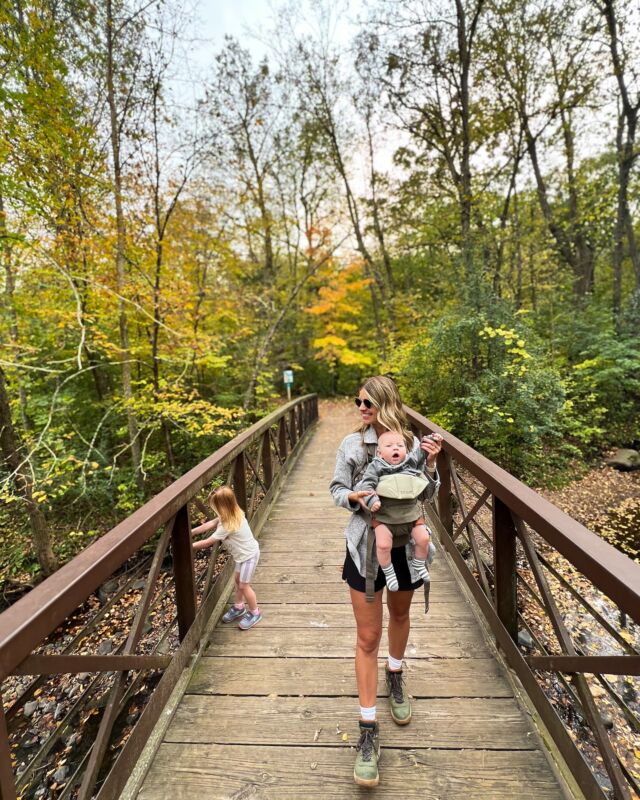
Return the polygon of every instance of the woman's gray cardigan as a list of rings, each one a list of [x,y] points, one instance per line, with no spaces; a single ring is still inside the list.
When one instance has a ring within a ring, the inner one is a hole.
[[[377,435],[373,427],[369,426],[363,433],[357,432],[346,436],[338,448],[334,475],[330,485],[330,491],[336,505],[352,511],[352,515],[345,531],[347,548],[359,573],[366,578],[366,553],[367,531],[370,521],[370,514],[364,511],[359,504],[350,503],[347,497],[361,478],[368,463],[375,457],[377,446]],[[433,475],[425,471],[429,484],[426,491],[426,499],[431,502],[440,485],[440,481],[437,472]],[[411,565],[414,546],[411,542],[406,547],[412,581],[418,581],[419,577]],[[377,574],[378,565],[374,547],[373,554],[374,574]],[[431,563],[435,550],[432,542],[427,561]],[[419,440],[414,436],[414,451],[419,445]]]

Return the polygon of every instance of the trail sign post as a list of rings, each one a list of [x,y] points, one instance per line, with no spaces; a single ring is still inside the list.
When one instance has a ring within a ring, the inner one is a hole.
[[[287,397],[289,401],[291,398],[291,387],[293,383],[293,370],[289,369],[283,370],[283,380],[286,386],[287,392]]]

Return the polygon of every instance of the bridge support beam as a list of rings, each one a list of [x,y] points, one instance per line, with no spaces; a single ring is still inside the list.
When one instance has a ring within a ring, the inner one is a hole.
[[[16,791],[10,753],[7,729],[2,698],[0,694],[0,800],[16,800]]]
[[[443,450],[437,455],[437,468],[441,483],[438,493],[438,513],[441,521],[444,527],[451,536],[453,533],[453,528],[452,485],[450,463],[450,456]]]
[[[195,618],[196,610],[195,576],[188,506],[184,505],[177,513],[171,536],[178,625],[179,639],[183,641]]]
[[[516,559],[516,528],[509,507],[494,495],[493,500],[493,538],[494,560],[495,590],[495,605],[498,616],[513,640],[517,642],[518,626],[517,618]]]

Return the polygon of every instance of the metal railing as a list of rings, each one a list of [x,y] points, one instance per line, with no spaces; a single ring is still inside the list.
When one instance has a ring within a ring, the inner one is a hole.
[[[640,716],[614,681],[615,676],[640,676],[640,653],[625,625],[627,617],[640,624],[640,566],[492,462],[411,409],[404,408],[415,433],[440,432],[446,439],[437,461],[442,484],[438,498],[438,510],[427,507],[433,525],[489,625],[510,667],[514,670],[587,800],[602,800],[612,794],[616,800],[626,800],[640,793],[637,779],[617,751],[608,732],[612,720],[604,720],[595,696],[604,697],[614,706],[631,732],[640,733]],[[587,724],[591,734],[584,741],[571,726],[572,720]],[[598,633],[585,645],[585,617]],[[607,774],[598,771],[598,757]]]
[[[227,480],[245,511],[255,533],[259,533],[278,490],[318,415],[316,395],[308,395],[286,404],[233,439],[156,496],[0,615],[0,678],[5,696],[10,682],[11,701],[0,702],[0,800],[37,797],[53,792],[59,800],[70,798],[109,800],[118,797],[191,654],[197,649],[206,626],[232,575],[233,563],[220,558],[216,545],[196,569],[191,545],[190,502],[207,515],[203,499],[213,481]],[[95,651],[99,638],[108,647]],[[119,637],[115,628],[126,628]]]

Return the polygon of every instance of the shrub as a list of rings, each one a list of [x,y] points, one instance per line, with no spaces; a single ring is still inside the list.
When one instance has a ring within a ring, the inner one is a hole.
[[[546,441],[559,434],[560,412],[565,402],[565,390],[558,374],[536,350],[535,344],[527,345],[527,333],[514,317],[501,325],[487,320],[484,314],[463,312],[442,318],[430,333],[425,332],[393,354],[391,362],[397,365],[397,379],[406,402],[425,413],[432,419],[514,474],[525,477],[535,474]]]

